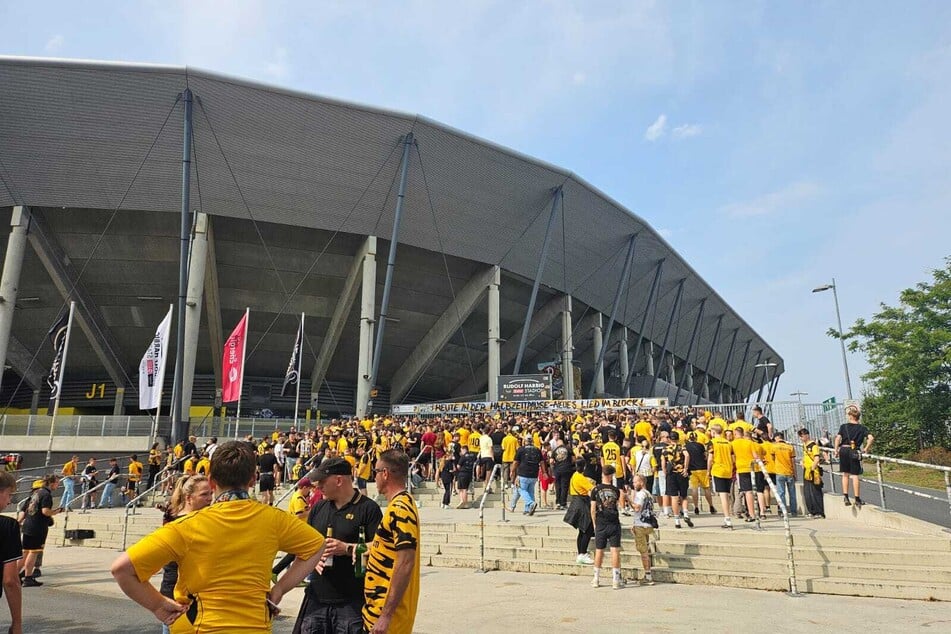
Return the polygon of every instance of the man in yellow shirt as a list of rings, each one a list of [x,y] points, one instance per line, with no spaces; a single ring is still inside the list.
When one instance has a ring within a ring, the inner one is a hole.
[[[583,474],[587,464],[584,459],[577,459],[574,464],[575,470],[569,482],[569,502],[568,509],[564,517],[564,521],[578,530],[576,543],[578,555],[575,561],[580,564],[592,565],[594,560],[587,551],[594,533],[594,526],[591,519],[590,508],[590,494],[595,485],[594,481]]]
[[[825,518],[823,492],[823,481],[821,465],[822,457],[821,446],[810,438],[809,430],[803,427],[798,433],[800,441],[803,447],[803,459],[802,464],[804,473],[803,492],[806,511],[811,518]]]
[[[510,481],[510,470],[519,446],[519,441],[514,431],[510,429],[502,441],[502,456],[503,470],[502,468],[503,481],[507,483]]]
[[[75,498],[75,483],[79,480],[78,473],[79,456],[73,455],[71,460],[65,463],[62,470],[62,483],[64,488],[64,492],[59,506],[66,508],[70,501]]]
[[[130,457],[130,462],[128,465],[128,487],[131,498],[137,497],[139,490],[139,485],[142,479],[144,469],[144,465],[139,461],[136,454],[132,454]]]
[[[780,501],[792,517],[798,515],[796,488],[795,465],[795,450],[792,445],[785,443],[783,432],[775,432],[774,437],[773,449],[774,465],[777,480],[776,484],[778,489]]]
[[[711,426],[710,430],[712,437],[710,443],[709,472],[713,480],[713,490],[719,495],[723,510],[724,520],[722,527],[733,530],[729,496],[732,478],[735,466],[735,458],[732,444],[722,437],[722,427],[716,424]]]
[[[214,504],[166,524],[131,547],[112,564],[112,573],[123,592],[170,627],[172,634],[204,632],[270,631],[275,608],[288,590],[297,586],[317,564],[324,540],[320,533],[287,513],[252,500],[247,492],[254,484],[256,457],[250,446],[239,441],[228,441],[215,450],[209,478],[217,496]],[[174,600],[163,596],[149,583],[150,578],[169,561],[178,561],[179,577]],[[278,550],[292,553],[298,558],[283,577],[269,590],[270,568]]]
[[[737,427],[732,430],[734,436],[732,447],[735,458],[735,466],[737,475],[738,491],[738,498],[743,498],[746,504],[746,521],[751,522],[755,521],[753,494],[752,466],[753,462],[753,443],[746,436],[743,427]]]

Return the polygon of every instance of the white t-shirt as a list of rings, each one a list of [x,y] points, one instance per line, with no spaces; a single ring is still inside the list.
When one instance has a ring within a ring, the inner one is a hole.
[[[639,505],[642,509],[649,495],[647,490],[642,488],[640,491],[635,492],[633,503],[636,509]],[[652,527],[648,523],[641,521],[640,515],[640,511],[635,511],[633,525],[636,527]]]
[[[634,466],[637,474],[647,477],[653,476],[653,470],[651,462],[652,456],[651,450],[646,450],[640,447],[636,452],[634,458]]]
[[[487,433],[481,435],[479,439],[480,447],[480,458],[493,458],[494,454],[493,449],[493,442],[491,436]]]

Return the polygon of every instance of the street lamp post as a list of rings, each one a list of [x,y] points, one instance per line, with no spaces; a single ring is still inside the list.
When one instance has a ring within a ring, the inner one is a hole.
[[[800,423],[804,425],[805,423],[805,413],[804,406],[802,401],[802,397],[809,394],[800,390],[795,391],[797,392],[790,393],[790,396],[797,396],[799,413]]]
[[[851,400],[853,398],[847,360],[846,348],[842,337],[843,333],[842,324],[836,286],[834,277],[831,284],[820,286],[812,290],[813,293],[823,292],[831,289],[833,293],[838,326],[839,339],[841,347],[841,351],[845,375],[847,392],[847,398]]]
[[[764,368],[765,376],[765,384],[768,385],[770,381],[769,372],[770,368],[778,367],[778,363],[768,362],[764,362],[753,365],[756,368]],[[762,387],[759,391],[762,392]],[[756,399],[759,400],[759,398]]]

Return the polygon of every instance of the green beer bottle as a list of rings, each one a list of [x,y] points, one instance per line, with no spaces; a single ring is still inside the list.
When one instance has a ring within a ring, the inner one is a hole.
[[[358,533],[358,540],[355,549],[354,576],[360,578],[364,577],[366,570],[368,548],[365,542],[365,529],[361,526]]]

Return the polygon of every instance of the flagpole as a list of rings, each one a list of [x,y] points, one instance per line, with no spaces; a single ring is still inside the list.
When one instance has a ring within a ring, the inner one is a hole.
[[[303,355],[302,353],[304,333],[304,323],[305,315],[303,311],[301,314],[300,337],[299,347],[297,352],[298,357],[297,380],[295,402],[294,424],[295,430],[298,425],[298,418],[300,394],[302,359]]]
[[[245,328],[244,339],[242,347],[242,360],[241,371],[238,390],[238,400],[236,416],[236,425],[235,429],[236,437],[241,414],[241,400],[243,389],[243,384],[245,372],[245,363],[246,359],[249,329],[249,308],[246,308],[245,321]]]
[[[75,302],[71,300],[69,311],[66,334],[66,340],[64,344],[62,358],[60,363],[59,384],[53,410],[50,427],[50,431],[44,467],[48,468],[51,461],[51,455],[56,419],[59,407],[68,349],[75,306]]]
[[[164,393],[164,379],[166,367],[167,353],[167,340],[162,344],[162,356],[161,360],[162,374],[159,380],[159,398],[157,404],[153,425],[151,442],[157,442],[157,433],[160,422],[160,417],[161,403]],[[174,311],[174,304],[169,304],[169,316]]]

